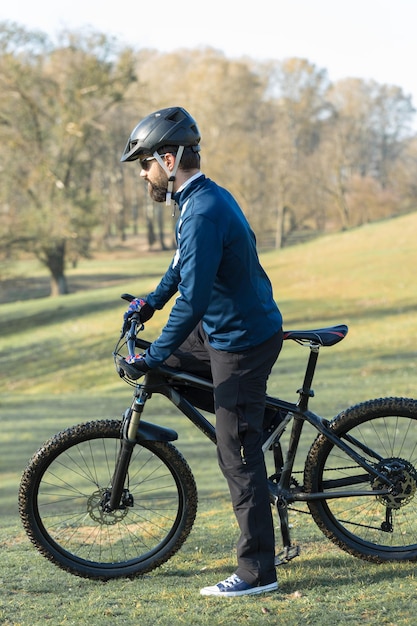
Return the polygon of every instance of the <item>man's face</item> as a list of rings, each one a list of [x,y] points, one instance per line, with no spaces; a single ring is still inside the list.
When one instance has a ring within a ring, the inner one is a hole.
[[[148,184],[148,191],[151,198],[156,202],[165,202],[168,185],[168,178],[166,174],[155,159],[151,161],[146,162],[146,170],[141,163],[141,170],[140,175]]]

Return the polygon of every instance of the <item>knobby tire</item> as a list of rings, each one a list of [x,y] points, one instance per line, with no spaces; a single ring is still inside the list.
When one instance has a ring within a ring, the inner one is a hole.
[[[147,441],[140,441],[134,449],[125,486],[133,500],[133,505],[108,513],[103,510],[102,503],[110,488],[120,443],[120,421],[104,420],[85,423],[62,431],[45,443],[30,461],[22,477],[19,494],[19,508],[22,521],[30,540],[44,556],[62,569],[81,577],[105,580],[121,577],[134,577],[155,569],[172,557],[180,548],[191,531],[197,511],[197,490],[191,470],[180,452],[170,443]]]
[[[356,405],[341,413],[331,424],[332,430],[340,436],[351,436],[369,447],[365,450],[352,446],[370,463],[385,475],[389,475],[397,484],[397,494],[378,496],[378,490],[386,486],[379,478],[375,478],[366,472],[348,456],[321,435],[317,437],[308,454],[304,475],[304,487],[307,492],[345,491],[350,489],[376,491],[374,495],[310,501],[308,505],[314,520],[325,535],[343,550],[362,559],[375,562],[417,560],[417,472],[415,468],[417,463],[417,401],[405,398],[381,398]],[[372,454],[372,450],[377,453],[377,458]]]

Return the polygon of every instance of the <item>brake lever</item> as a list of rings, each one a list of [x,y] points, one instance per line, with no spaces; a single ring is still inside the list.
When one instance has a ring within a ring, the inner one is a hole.
[[[132,295],[127,293],[125,293],[120,296],[120,297],[125,300],[129,302],[130,302],[135,299],[135,296]]]

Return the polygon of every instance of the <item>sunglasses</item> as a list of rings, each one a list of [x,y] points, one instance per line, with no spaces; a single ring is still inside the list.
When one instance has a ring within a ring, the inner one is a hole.
[[[149,156],[151,157],[146,157],[139,160],[141,168],[145,171],[148,171],[152,165],[152,161],[156,160],[156,156]],[[167,153],[159,155],[161,158],[165,157]]]

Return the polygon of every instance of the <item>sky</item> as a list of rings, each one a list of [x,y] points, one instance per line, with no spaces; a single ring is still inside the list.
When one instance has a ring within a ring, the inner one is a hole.
[[[10,3],[3,1],[0,7],[0,21],[13,21],[32,30],[40,30],[55,38],[61,29],[80,29],[86,27],[114,36],[123,43],[139,48],[150,48],[165,52],[186,48],[211,47],[224,53],[227,58],[248,57],[261,60],[281,60],[291,57],[304,58],[321,69],[326,69],[332,82],[345,78],[356,77],[401,87],[406,95],[412,95],[413,104],[417,108],[417,0],[245,0],[136,0],[14,0]]]

